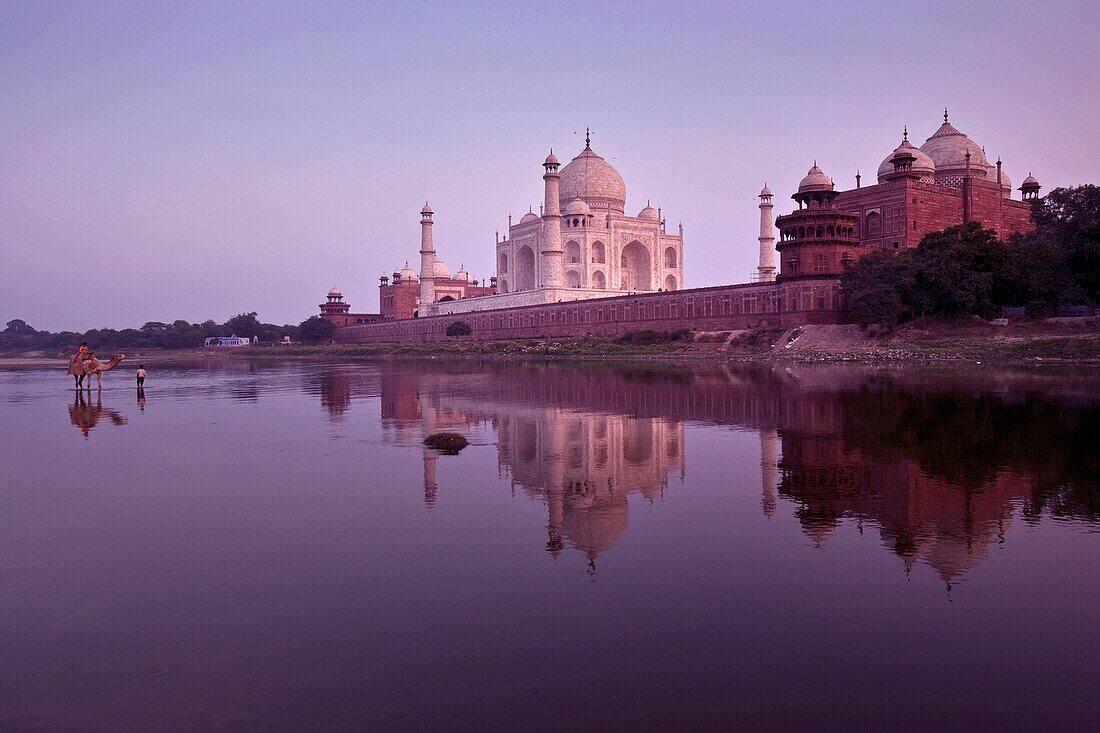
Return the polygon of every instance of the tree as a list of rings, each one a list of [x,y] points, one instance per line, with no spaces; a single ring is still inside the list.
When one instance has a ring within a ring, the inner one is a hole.
[[[14,319],[7,322],[4,332],[10,334],[31,336],[39,333],[34,328],[21,319]]]
[[[446,335],[450,337],[454,337],[469,336],[472,331],[471,327],[467,322],[459,320],[448,325],[445,331]]]
[[[263,325],[258,321],[256,312],[249,312],[236,315],[231,318],[224,324],[224,328],[228,331],[230,335],[235,335],[249,338],[260,334],[263,329]]]
[[[992,230],[985,229],[976,221],[927,235],[912,253],[914,269],[912,290],[907,299],[914,313],[919,316],[938,315],[953,317],[972,315],[992,316],[999,313],[997,306],[1007,304],[1012,288],[1009,251]]]
[[[1035,204],[1033,211],[1033,219],[1036,225],[1035,231],[1020,238],[1024,242],[1042,242],[1046,255],[1055,259],[1054,266],[1063,267],[1073,287],[1062,291],[1060,299],[1061,303],[1100,302],[1100,186],[1090,184],[1071,188],[1056,188]]]
[[[335,333],[335,326],[329,321],[318,316],[312,316],[298,325],[299,338],[304,342],[309,343],[324,343],[330,341]]]
[[[871,324],[894,326],[908,318],[909,312],[902,298],[902,292],[911,290],[912,278],[911,259],[907,253],[893,254],[884,250],[879,250],[866,255],[847,269],[842,277],[842,287],[847,300],[847,309],[855,322],[865,327]]]

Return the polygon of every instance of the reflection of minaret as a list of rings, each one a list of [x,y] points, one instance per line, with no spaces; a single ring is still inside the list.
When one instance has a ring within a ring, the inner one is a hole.
[[[438,454],[433,449],[425,448],[423,452],[424,488],[424,502],[426,507],[430,509],[434,507],[436,503],[437,483],[436,475]]]
[[[563,549],[562,530],[564,515],[564,450],[562,420],[551,419],[543,424],[541,440],[543,450],[542,457],[546,471],[545,476],[549,514],[547,550],[556,556]]]
[[[775,429],[765,429],[760,431],[761,454],[762,490],[763,491],[762,504],[763,513],[770,518],[775,513],[778,482],[777,455],[778,435]]]

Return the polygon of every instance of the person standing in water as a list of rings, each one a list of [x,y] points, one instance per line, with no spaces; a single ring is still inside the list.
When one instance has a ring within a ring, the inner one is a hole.
[[[139,391],[144,389],[143,388],[146,375],[146,371],[143,364],[140,364],[136,372],[137,388]]]

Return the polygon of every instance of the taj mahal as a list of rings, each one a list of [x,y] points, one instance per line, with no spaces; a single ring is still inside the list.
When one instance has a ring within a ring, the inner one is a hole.
[[[584,148],[563,167],[552,150],[542,163],[544,199],[537,214],[532,208],[495,238],[495,274],[479,281],[462,267],[454,276],[443,262],[433,240],[434,212],[426,201],[420,212],[420,272],[406,265],[379,279],[379,313],[353,313],[336,287],[321,306],[321,315],[338,327],[336,341],[430,341],[446,338],[447,325],[461,313],[474,338],[535,338],[551,336],[618,335],[629,330],[727,330],[846,322],[846,310],[841,277],[849,266],[873,250],[899,251],[917,246],[926,235],[959,224],[978,222],[1004,240],[1032,229],[1031,212],[1042,187],[1031,173],[1022,181],[1018,200],[1001,160],[990,162],[983,147],[958,129],[944,109],[942,124],[918,147],[909,141],[908,128],[876,169],[876,182],[865,186],[857,170],[853,186],[843,191],[815,160],[792,196],[797,208],[775,218],[772,190],[765,185],[759,195],[759,265],[750,282],[686,289],[682,224],[669,233],[661,210],[647,203],[635,216],[627,215],[627,189],[620,172],[594,150],[587,130]]]

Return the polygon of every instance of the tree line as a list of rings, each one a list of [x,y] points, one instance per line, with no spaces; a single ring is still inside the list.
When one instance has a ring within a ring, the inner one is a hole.
[[[81,342],[87,341],[92,349],[100,353],[139,348],[190,348],[202,346],[205,339],[209,337],[233,335],[256,339],[261,343],[276,343],[288,335],[293,342],[322,343],[330,340],[335,330],[332,324],[315,315],[298,324],[279,325],[260,322],[255,311],[236,315],[221,324],[209,319],[199,324],[177,319],[172,323],[148,322],[139,328],[115,329],[108,328],[94,329],[83,332],[64,331],[53,333],[36,329],[21,319],[9,320],[0,335],[0,348],[7,350],[38,350],[64,352],[76,349]]]
[[[1032,219],[1036,227],[1031,233],[1012,236],[1007,243],[999,241],[995,233],[974,222],[927,235],[916,248],[898,253],[875,251],[864,256],[846,271],[841,281],[849,313],[861,325],[880,324],[891,326],[921,317],[959,318],[975,315],[987,318],[1000,316],[1004,307],[1024,307],[1028,316],[1039,317],[1055,314],[1062,306],[1095,306],[1100,298],[1100,186],[1086,185],[1055,189],[1033,206]]]

